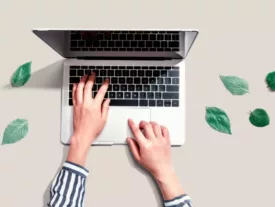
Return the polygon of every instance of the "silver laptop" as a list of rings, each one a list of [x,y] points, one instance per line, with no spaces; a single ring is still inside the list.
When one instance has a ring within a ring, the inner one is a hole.
[[[96,83],[93,89],[93,95],[95,95],[106,77],[110,77],[110,86],[105,97],[111,99],[108,119],[105,127],[94,144],[97,145],[106,145],[125,144],[126,138],[133,136],[128,126],[128,118],[133,119],[137,124],[142,120],[149,121],[153,121],[165,126],[170,130],[171,145],[183,145],[185,140],[185,59],[190,49],[198,34],[198,31],[192,30],[89,30],[41,30],[37,29],[32,31],[57,52],[62,56],[66,58],[64,62],[62,94],[62,105],[61,140],[63,144],[70,144],[70,138],[73,132],[72,84],[79,82],[80,78],[86,74],[90,75],[92,71],[96,73]]]

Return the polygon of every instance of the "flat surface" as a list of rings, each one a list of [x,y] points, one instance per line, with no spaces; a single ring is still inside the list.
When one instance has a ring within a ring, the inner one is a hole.
[[[7,123],[18,117],[29,119],[29,133],[25,139],[13,145],[0,147],[0,205],[12,207],[23,206],[43,206],[47,197],[47,188],[65,157],[67,150],[60,142],[61,71],[55,70],[61,57],[48,47],[31,32],[31,28],[40,27],[44,28],[51,27],[72,28],[70,27],[122,28],[197,28],[201,31],[197,40],[187,58],[186,73],[187,90],[186,125],[187,132],[185,145],[180,148],[173,148],[173,162],[186,192],[192,197],[195,206],[219,207],[246,206],[254,207],[263,206],[275,206],[274,194],[275,174],[274,160],[275,154],[274,122],[275,118],[275,94],[268,91],[264,81],[266,74],[275,69],[274,52],[275,44],[274,1],[266,0],[259,1],[217,0],[187,0],[161,1],[163,0],[115,1],[64,1],[9,0],[4,2],[0,9],[1,36],[0,41],[1,68],[0,83],[0,132],[1,138]],[[127,147],[115,146],[113,147],[93,147],[90,153],[87,165],[91,172],[87,184],[85,206],[119,206],[123,207],[160,206],[160,198],[155,185],[150,176],[134,164]],[[218,106],[228,113],[232,123],[232,136],[221,134],[214,131],[206,124],[204,119],[206,106]],[[241,97],[233,97],[223,86],[219,79],[219,75],[235,75],[248,79],[251,93]],[[21,64],[33,60],[33,75],[26,87],[10,89],[6,86],[13,71]],[[270,115],[271,125],[261,129],[253,127],[248,120],[248,112],[258,107],[265,108]]]

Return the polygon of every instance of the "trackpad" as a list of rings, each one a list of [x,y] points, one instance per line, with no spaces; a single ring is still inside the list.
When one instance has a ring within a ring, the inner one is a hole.
[[[107,122],[102,132],[99,136],[97,140],[98,143],[102,142],[104,145],[104,142],[119,143],[117,144],[124,143],[125,143],[127,137],[133,137],[131,130],[128,125],[128,119],[132,119],[136,124],[137,125],[139,125],[140,121],[144,120],[145,121],[150,122],[150,116],[151,118],[150,109],[146,109],[126,108],[115,108],[110,107]]]

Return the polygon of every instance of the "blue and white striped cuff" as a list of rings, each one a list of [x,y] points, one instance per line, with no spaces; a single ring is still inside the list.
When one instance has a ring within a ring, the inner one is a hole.
[[[78,175],[79,175],[83,177],[87,177],[89,173],[89,171],[85,168],[82,166],[75,163],[69,161],[65,161],[63,165],[63,169],[67,170]]]
[[[181,195],[171,200],[165,200],[164,203],[165,207],[178,206],[180,204],[182,205],[180,206],[185,206],[186,203],[191,203],[191,200],[189,196],[185,194],[183,195]]]

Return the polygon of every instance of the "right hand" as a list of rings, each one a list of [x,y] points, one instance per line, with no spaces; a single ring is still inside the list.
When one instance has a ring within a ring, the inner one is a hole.
[[[150,172],[156,179],[160,179],[174,172],[171,161],[171,149],[169,133],[168,129],[166,127],[158,125],[157,123],[153,122],[148,123],[144,121],[141,121],[138,126],[129,118],[128,123],[136,139],[131,138],[127,138],[127,141],[133,155],[137,162]]]

